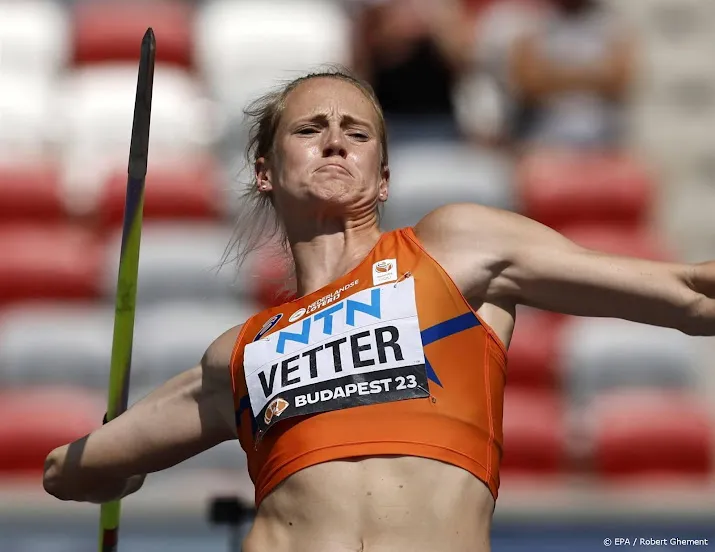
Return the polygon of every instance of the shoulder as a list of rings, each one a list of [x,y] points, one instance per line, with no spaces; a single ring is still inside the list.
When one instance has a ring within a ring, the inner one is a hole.
[[[455,246],[461,243],[470,244],[473,248],[475,237],[486,241],[492,236],[502,233],[507,230],[517,222],[519,215],[506,211],[473,203],[455,203],[436,208],[421,219],[414,227],[414,232],[423,243],[436,245]]]
[[[513,234],[513,218],[519,215],[477,204],[457,203],[439,207],[428,214],[415,225],[413,229],[416,236],[427,253],[447,272],[463,294],[468,297],[482,296],[492,279],[503,270],[507,257],[509,234]]]
[[[239,324],[226,331],[215,339],[208,347],[202,359],[202,366],[204,370],[209,372],[222,371],[226,369],[230,366],[231,358],[236,342],[243,328],[244,324]]]

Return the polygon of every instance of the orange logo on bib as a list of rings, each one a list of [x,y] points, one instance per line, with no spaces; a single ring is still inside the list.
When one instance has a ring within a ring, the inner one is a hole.
[[[392,268],[392,263],[391,263],[387,261],[382,261],[375,264],[375,270],[382,273],[389,272]]]
[[[264,415],[264,421],[267,426],[271,421],[274,416],[280,416],[285,410],[289,405],[289,403],[280,397],[273,400],[267,408]]]

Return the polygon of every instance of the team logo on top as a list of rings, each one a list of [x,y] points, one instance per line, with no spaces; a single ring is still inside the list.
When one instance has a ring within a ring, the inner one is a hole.
[[[373,264],[372,272],[373,280],[373,285],[378,285],[397,280],[397,263],[396,259],[384,259]]]
[[[282,313],[275,315],[268,320],[262,327],[254,338],[254,342],[260,339],[277,324],[279,320],[283,317]]]
[[[264,421],[266,425],[270,424],[274,416],[279,417],[286,409],[290,403],[279,397],[274,399],[267,408],[264,415]]]

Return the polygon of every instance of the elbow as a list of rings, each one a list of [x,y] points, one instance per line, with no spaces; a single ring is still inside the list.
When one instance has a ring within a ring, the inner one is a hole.
[[[72,500],[72,497],[68,490],[65,478],[63,478],[63,463],[61,459],[62,455],[60,449],[54,449],[47,457],[44,464],[43,481],[43,488],[49,494],[60,500],[67,501]]]
[[[687,287],[687,293],[685,322],[680,329],[685,334],[696,337],[715,336],[715,262],[709,262],[690,267],[684,278],[684,282]]]
[[[715,300],[704,295],[696,293],[686,310],[685,322],[679,328],[684,334],[694,337],[700,337],[715,336]]]

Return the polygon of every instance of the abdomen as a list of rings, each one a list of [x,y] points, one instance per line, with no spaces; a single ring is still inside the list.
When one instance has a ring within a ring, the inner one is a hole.
[[[474,476],[461,468],[425,458],[395,456],[333,461],[315,465],[295,473],[274,490],[261,504],[254,526],[245,544],[245,552],[269,550],[273,552],[345,552],[350,551],[377,552],[414,552],[444,550],[459,552],[487,552],[489,531],[494,503],[488,488]]]

